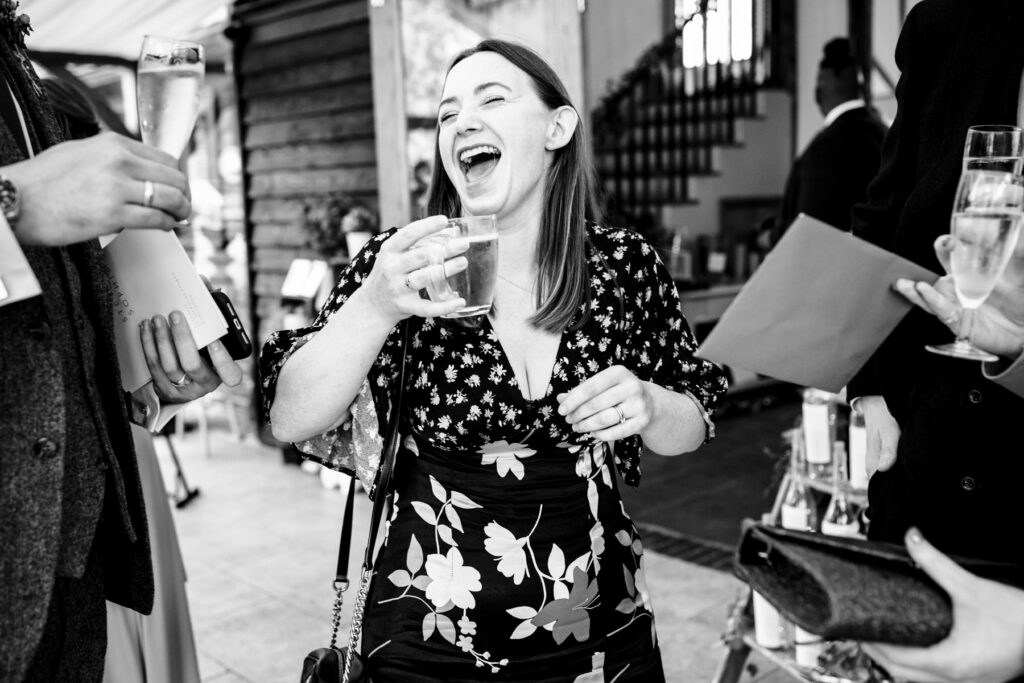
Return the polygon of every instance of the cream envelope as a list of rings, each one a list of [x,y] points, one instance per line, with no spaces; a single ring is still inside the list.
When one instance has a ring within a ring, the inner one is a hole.
[[[741,290],[698,350],[697,355],[718,363],[738,367],[791,383],[839,392],[864,364],[910,309],[912,305],[890,287],[899,277],[933,282],[940,277],[927,269],[801,213]]]

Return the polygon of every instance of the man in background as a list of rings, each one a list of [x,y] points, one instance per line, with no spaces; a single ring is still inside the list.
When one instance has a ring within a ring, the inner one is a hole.
[[[852,207],[866,198],[868,185],[878,171],[882,144],[887,128],[875,110],[867,106],[861,95],[859,75],[848,38],[835,38],[826,44],[817,77],[815,99],[824,117],[824,127],[811,141],[795,162],[786,181],[779,224],[776,228],[775,243],[800,213],[805,213],[844,231],[850,231]]]

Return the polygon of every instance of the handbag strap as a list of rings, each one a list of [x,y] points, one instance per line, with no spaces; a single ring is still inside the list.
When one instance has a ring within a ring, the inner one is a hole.
[[[369,577],[372,573],[373,553],[379,526],[385,504],[390,495],[391,482],[398,448],[400,415],[403,400],[406,369],[406,355],[410,325],[408,317],[402,324],[402,345],[397,392],[393,408],[389,417],[382,455],[376,478],[368,494],[374,503],[372,510],[357,602],[349,635],[361,633],[361,624]],[[353,522],[355,476],[349,484],[340,538],[336,574],[334,582],[335,600],[332,612],[332,629],[330,647],[335,647],[340,622],[344,591],[349,587],[348,570]]]

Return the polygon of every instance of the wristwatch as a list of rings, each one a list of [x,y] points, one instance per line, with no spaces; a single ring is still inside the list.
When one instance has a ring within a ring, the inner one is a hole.
[[[8,178],[0,173],[0,210],[8,223],[12,228],[16,225],[20,212],[21,197],[17,186]]]

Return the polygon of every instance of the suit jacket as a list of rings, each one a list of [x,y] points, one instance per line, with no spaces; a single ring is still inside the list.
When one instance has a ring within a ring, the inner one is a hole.
[[[874,110],[863,106],[843,113],[815,136],[795,162],[786,181],[781,212],[781,231],[785,230],[800,213],[805,213],[844,231],[850,230],[852,206],[865,200],[868,185],[878,172],[882,143],[887,127]]]
[[[151,610],[154,588],[145,513],[138,470],[119,374],[113,332],[111,280],[98,244],[94,241],[60,249],[28,247],[24,250],[44,292],[41,296],[0,307],[0,549],[0,681],[21,681],[42,633],[56,575],[80,571],[91,546],[103,563],[107,598],[146,614]],[[0,38],[0,67],[25,115],[29,136],[37,152],[61,141],[58,125],[38,86],[38,79],[27,71],[23,52]],[[12,131],[0,120],[0,167],[24,159],[21,131]],[[97,628],[97,638],[105,638],[105,629]],[[70,498],[78,502],[68,511]]]
[[[950,342],[952,334],[932,316],[915,309],[905,318],[847,388],[849,397],[883,394],[902,431],[895,467],[872,477],[869,489],[871,529],[873,537],[898,541],[908,526],[915,523],[946,552],[1021,561],[1024,545],[1009,542],[1005,533],[1019,518],[1019,487],[1024,475],[1018,426],[1024,413],[1024,400],[984,377],[979,363],[951,359],[926,352],[924,344]],[[867,203],[854,208],[853,233],[926,267],[942,272],[932,249],[936,237],[948,233],[953,198],[960,173],[967,127],[979,124],[1015,124],[1024,62],[1024,43],[1018,34],[1024,18],[1024,4],[1016,0],[925,0],[912,10],[901,33],[896,54],[901,76],[897,89],[898,114],[884,142],[881,170],[869,189]]]

